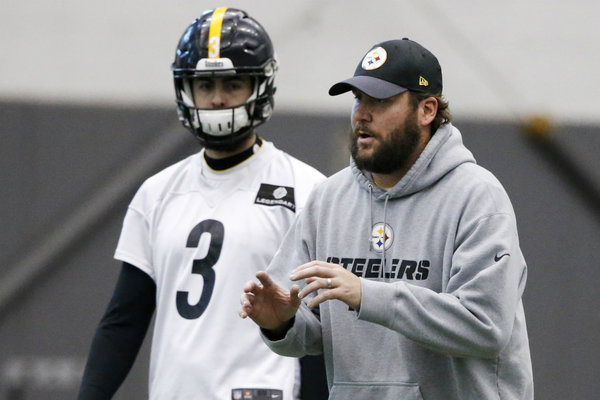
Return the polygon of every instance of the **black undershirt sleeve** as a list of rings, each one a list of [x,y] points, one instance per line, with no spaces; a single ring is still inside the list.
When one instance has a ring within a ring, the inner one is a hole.
[[[150,324],[156,305],[156,285],[150,276],[131,264],[123,263],[121,271],[112,297],[108,305],[107,309],[96,330],[92,342],[79,393],[77,400],[100,400],[111,399],[129,372],[136,358]]]

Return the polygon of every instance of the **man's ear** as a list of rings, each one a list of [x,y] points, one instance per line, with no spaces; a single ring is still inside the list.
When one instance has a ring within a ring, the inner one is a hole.
[[[433,97],[428,97],[422,100],[419,105],[418,110],[419,124],[422,126],[427,126],[431,124],[435,118],[438,108],[438,103],[436,98],[432,96]]]

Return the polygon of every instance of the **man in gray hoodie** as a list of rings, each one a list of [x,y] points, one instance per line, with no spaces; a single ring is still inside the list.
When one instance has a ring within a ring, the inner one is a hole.
[[[442,72],[436,56],[412,40],[388,40],[372,47],[360,61],[353,77],[330,87],[330,96],[352,91],[356,99],[351,118],[351,165],[328,179],[313,191],[307,204],[294,223],[266,272],[257,273],[258,282],[250,281],[244,287],[239,314],[259,324],[264,341],[274,352],[291,357],[324,353],[331,399],[441,399],[448,400],[533,399],[533,378],[522,299],[528,269],[520,249],[514,212],[507,194],[497,179],[488,171],[477,165],[471,152],[463,145],[460,132],[451,124],[447,104],[442,98]]]

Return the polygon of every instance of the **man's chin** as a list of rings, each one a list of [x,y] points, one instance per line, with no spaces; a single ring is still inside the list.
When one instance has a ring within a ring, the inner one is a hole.
[[[357,165],[362,169],[364,167],[372,164],[372,158],[370,154],[367,154],[359,152],[351,155]]]
[[[374,155],[374,151],[373,146],[362,145],[357,143],[356,147],[356,151],[354,154],[356,158],[359,158],[364,160],[371,159]]]

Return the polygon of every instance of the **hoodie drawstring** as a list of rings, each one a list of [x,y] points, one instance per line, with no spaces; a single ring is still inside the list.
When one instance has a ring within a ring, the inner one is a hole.
[[[390,194],[386,192],[385,197],[383,215],[383,246],[381,259],[382,263],[380,270],[380,279],[385,280],[386,264],[386,228],[387,206]],[[372,230],[374,225],[373,210],[373,188],[372,183],[368,185],[369,194],[369,198],[370,220],[368,236],[369,246],[370,250],[373,246],[372,241]]]
[[[382,255],[382,267],[380,271],[381,277],[381,278],[385,278],[386,262],[386,231],[385,233],[386,227],[386,218],[387,206],[389,198],[389,193],[386,193],[385,198],[383,216],[383,229],[384,241]]]
[[[368,187],[369,193],[369,197],[370,219],[370,223],[368,227],[368,236],[367,234],[368,240],[368,248],[371,249],[372,243],[372,239],[371,234],[372,236],[373,218],[373,209],[372,202],[373,204],[372,194],[373,188],[372,184],[369,184]]]

